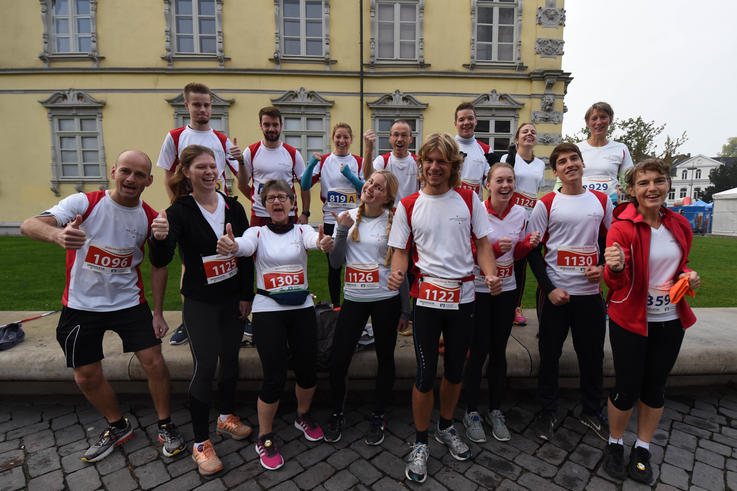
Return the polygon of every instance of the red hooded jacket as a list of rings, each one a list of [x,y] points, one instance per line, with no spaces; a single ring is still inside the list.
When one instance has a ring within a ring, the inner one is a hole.
[[[616,242],[621,246],[625,256],[625,268],[620,272],[615,272],[606,267],[604,273],[604,280],[609,288],[607,299],[609,317],[622,327],[634,333],[644,336],[648,335],[646,304],[647,304],[649,279],[648,263],[651,235],[650,226],[637,211],[633,203],[623,203],[615,208],[613,214],[614,220],[606,238],[607,248]],[[662,206],[661,211],[662,223],[672,234],[682,250],[682,258],[674,278],[675,282],[682,273],[691,271],[687,266],[693,235],[689,222],[682,216]],[[684,328],[688,328],[695,323],[696,317],[684,298],[677,305],[677,312]]]

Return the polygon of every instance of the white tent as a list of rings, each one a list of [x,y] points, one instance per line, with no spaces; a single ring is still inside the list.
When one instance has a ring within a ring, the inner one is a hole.
[[[713,217],[712,234],[737,236],[737,188],[732,188],[713,195]]]

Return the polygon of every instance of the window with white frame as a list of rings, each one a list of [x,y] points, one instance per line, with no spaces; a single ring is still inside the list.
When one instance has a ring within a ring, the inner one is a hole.
[[[701,169],[696,169],[695,179],[701,179],[702,172]]]
[[[278,98],[272,100],[272,104],[279,109],[282,115],[282,141],[296,148],[307,162],[315,152],[321,154],[330,152],[330,109],[335,102],[327,100],[315,91],[307,91],[302,87],[297,91],[289,91]]]
[[[420,125],[420,118],[405,118],[383,117],[375,117],[373,126],[377,139],[377,155],[381,155],[392,151],[392,147],[389,140],[392,124],[398,119],[406,120],[410,127],[413,139],[412,143],[408,146],[408,151],[417,155],[418,142],[421,144],[417,129]]]
[[[71,89],[66,91],[58,92],[40,103],[47,108],[51,132],[52,189],[58,196],[60,183],[74,183],[79,191],[84,183],[98,183],[107,186],[107,177],[102,130],[102,115],[101,110],[105,103],[97,100],[82,91]]]
[[[675,198],[675,190],[673,189],[671,189],[668,194],[668,198],[666,198],[670,201],[673,201]]]
[[[97,52],[96,25],[96,18],[97,0],[41,0],[42,16],[45,32],[43,49],[39,57],[48,65],[51,60],[73,60],[81,58],[90,58],[97,64],[101,58]]]
[[[687,195],[687,188],[681,188],[679,194],[680,198],[685,198]]]
[[[701,188],[699,187],[695,187],[693,193],[693,198],[695,199],[699,199],[701,196]]]
[[[685,180],[686,178],[687,180],[687,175],[688,171],[685,169],[683,169],[681,175],[681,179]]]
[[[375,100],[367,103],[372,112],[372,127],[377,135],[376,155],[392,152],[392,148],[389,139],[392,124],[397,120],[404,120],[409,123],[413,140],[408,150],[413,153],[417,153],[422,137],[423,114],[428,105],[417,100],[414,96],[404,93],[397,89],[392,93],[387,93]]]
[[[288,61],[334,63],[334,60],[329,60],[329,0],[274,0],[275,6],[275,20],[277,28],[276,39],[276,47],[273,60],[277,63]]]
[[[510,118],[489,118],[482,116],[477,116],[477,125],[475,135],[476,139],[488,144],[493,151],[507,151],[516,130],[514,127],[514,120]]]
[[[420,51],[421,44],[424,8],[424,0],[408,0],[390,1],[374,0],[371,4],[371,17],[374,21],[372,26],[371,51],[371,62],[400,61],[421,62],[423,57]]]
[[[499,94],[494,88],[491,92],[483,94],[472,101],[475,110],[477,121],[475,136],[478,140],[488,144],[493,151],[506,152],[513,139],[519,117],[519,111],[524,105],[508,94]]]
[[[516,63],[520,61],[520,47],[521,9],[518,0],[472,0],[471,66],[478,64],[492,64],[499,63],[503,64]]]
[[[167,25],[165,40],[165,55],[161,57],[168,60],[171,67],[175,59],[217,59],[223,67],[226,59],[224,53],[222,23],[222,6],[223,0],[164,0],[166,21]]]

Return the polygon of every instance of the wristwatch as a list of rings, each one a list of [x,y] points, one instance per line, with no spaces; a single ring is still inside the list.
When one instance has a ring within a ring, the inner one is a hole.
[[[306,210],[304,210],[300,213],[303,215],[309,218],[310,216],[310,211]]]

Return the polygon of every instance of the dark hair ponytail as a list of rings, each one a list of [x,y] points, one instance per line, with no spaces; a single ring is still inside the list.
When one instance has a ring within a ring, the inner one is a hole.
[[[511,142],[508,150],[506,162],[512,165],[514,165],[516,160],[517,148],[515,143]]]

